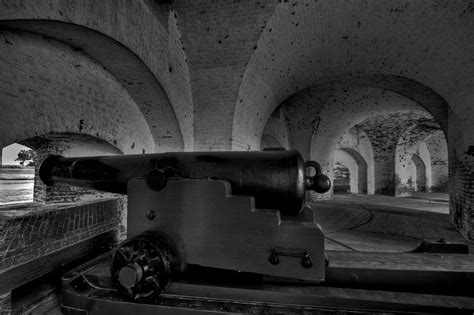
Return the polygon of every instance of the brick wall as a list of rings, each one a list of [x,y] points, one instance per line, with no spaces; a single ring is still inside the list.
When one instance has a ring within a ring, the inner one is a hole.
[[[192,150],[193,124],[192,101],[188,67],[176,14],[169,11],[170,5],[156,5],[156,1],[105,0],[101,1],[59,1],[50,0],[35,2],[33,6],[28,0],[1,3],[2,20],[18,20],[11,23],[13,28],[19,27],[23,20],[27,20],[31,27],[26,29],[32,32],[40,32],[51,38],[57,38],[87,52],[95,60],[106,67],[123,84],[146,115],[147,122],[152,128],[153,135],[157,140],[157,150],[182,150],[183,142],[187,150]],[[41,24],[41,20],[65,22],[57,28],[51,28],[35,25],[35,21]],[[87,33],[78,33],[70,26],[84,26]],[[169,141],[177,138],[180,128],[182,135],[179,143]],[[130,53],[124,53],[123,49],[130,49]],[[102,38],[98,38],[96,34],[103,34]],[[107,40],[115,43],[110,46]],[[142,64],[137,66],[137,60]]]
[[[121,199],[106,199],[106,200],[82,202],[74,204],[60,204],[45,205],[29,203],[25,204],[7,205],[0,206],[0,226],[2,232],[0,236],[0,270],[4,270],[42,256],[107,231],[116,230],[120,232],[126,205]]]
[[[406,154],[402,156],[397,155],[398,149],[402,140],[403,147],[411,147],[419,142],[420,134],[415,127],[421,122],[432,121],[432,117],[429,113],[419,110],[410,110],[408,111],[401,111],[384,115],[379,115],[369,119],[359,124],[360,128],[366,133],[370,140],[374,151],[375,192],[376,194],[397,195],[397,189],[402,185],[400,177],[396,172],[396,164],[397,159],[403,159]],[[421,134],[421,139],[426,135]]]
[[[430,190],[434,192],[443,192],[447,193],[449,188],[449,181],[448,152],[446,139],[443,133],[440,131],[435,133],[425,141],[427,146],[430,153],[432,180]]]
[[[240,1],[226,0],[218,1],[205,0],[196,2],[190,1],[176,1],[173,5],[177,11],[188,61],[194,108],[194,150],[230,150],[233,142],[232,128],[235,104],[239,102],[255,101],[260,94],[245,95],[243,100],[237,95],[250,57],[256,48],[256,43],[273,11],[277,4],[274,0],[257,1]],[[259,144],[265,122],[259,132],[250,131]],[[239,143],[239,150],[245,150],[251,149],[246,143]],[[266,120],[269,117],[260,111],[254,114]],[[256,151],[261,148],[257,145],[251,148]]]

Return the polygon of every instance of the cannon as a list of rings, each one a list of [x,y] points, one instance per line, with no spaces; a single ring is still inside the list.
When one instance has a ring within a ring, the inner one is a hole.
[[[189,266],[200,266],[317,282],[324,280],[325,263],[324,248],[324,237],[321,227],[314,221],[312,209],[304,204],[307,189],[322,193],[330,189],[330,181],[321,171],[319,164],[312,161],[304,162],[298,151],[260,151],[256,152],[186,152],[155,154],[69,158],[58,156],[50,156],[43,161],[39,169],[39,176],[46,185],[53,186],[70,185],[128,195],[127,238],[113,252],[110,264],[111,277],[124,296],[135,301],[148,301],[157,297],[171,284],[174,274],[179,274]]]
[[[304,162],[298,151],[285,151],[225,152],[182,152],[174,153],[68,158],[57,156],[51,156],[45,159],[41,165],[39,175],[42,181],[49,186],[69,185],[97,189],[103,191],[122,194],[126,194],[128,182],[132,179],[142,177],[146,178],[147,184],[151,189],[158,191],[164,187],[169,179],[219,179],[228,181],[231,185],[233,195],[254,195],[256,202],[256,207],[260,209],[276,209],[287,215],[297,215],[301,211],[304,201],[306,190],[312,190],[319,193],[323,193],[329,190],[331,184],[328,178],[322,174],[319,164],[313,161]],[[315,174],[311,176],[305,173],[305,168],[312,168]]]
[[[265,152],[201,152],[70,158],[51,156],[44,160],[39,169],[40,178],[49,186],[74,185],[127,195],[127,238],[112,250],[66,273],[62,278],[62,307],[65,313],[102,314],[112,312],[116,314],[189,314],[212,312],[229,312],[257,314],[318,312],[329,309],[342,309],[359,312],[431,312],[441,306],[446,313],[458,312],[461,307],[471,310],[474,306],[467,304],[465,295],[473,285],[472,261],[469,257],[467,248],[462,248],[464,255],[460,255],[459,246],[440,243],[425,242],[414,250],[406,253],[389,253],[325,250],[325,236],[312,208],[304,203],[305,190],[324,192],[330,187],[329,179],[323,175],[317,162],[304,161],[297,151],[269,151]],[[459,302],[453,304],[453,298],[460,298]]]

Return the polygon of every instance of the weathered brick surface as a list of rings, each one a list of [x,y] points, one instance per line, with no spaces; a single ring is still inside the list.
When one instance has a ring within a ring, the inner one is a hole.
[[[37,137],[20,142],[35,150],[36,154],[33,200],[36,202],[47,203],[54,203],[75,202],[103,198],[120,198],[124,196],[79,187],[67,186],[56,187],[46,186],[39,177],[39,168],[43,160],[50,155],[59,155],[67,157],[93,156],[112,155],[120,155],[121,152],[109,144],[99,139],[78,134],[51,134],[44,137]]]
[[[0,122],[0,145],[57,132],[83,133],[105,140],[125,153],[183,148],[165,144],[178,136],[176,130],[180,129],[185,150],[221,150],[226,149],[259,150],[266,122],[276,107],[281,106],[287,120],[290,147],[299,149],[305,157],[320,161],[326,174],[331,175],[333,154],[344,131],[377,114],[403,110],[426,109],[448,137],[453,219],[467,236],[472,229],[472,196],[469,192],[471,164],[464,159],[474,144],[474,96],[473,29],[474,13],[471,0],[452,1],[440,4],[429,1],[305,1],[259,1],[241,0],[160,2],[148,0],[61,1],[5,0],[0,3],[0,20],[44,19],[71,23],[55,29],[33,22],[11,22],[10,27],[20,27],[68,42],[82,52],[54,41],[29,34],[5,36],[16,32],[3,32],[0,40],[2,76],[0,83],[2,116]],[[379,148],[374,148],[378,155],[374,173],[385,175],[389,182],[379,184],[381,191],[394,192],[393,161],[385,158]],[[142,73],[123,59],[122,44],[149,68]],[[83,26],[96,34],[78,32],[71,24]],[[439,170],[446,179],[446,165],[433,162]],[[393,157],[394,140],[387,145]],[[82,87],[74,86],[73,82],[83,82]],[[103,40],[104,35],[114,42]]]
[[[401,138],[405,131],[417,126],[420,122],[431,121],[433,118],[428,113],[421,111],[415,111],[401,111],[386,115],[380,115],[371,119],[367,120],[361,124],[361,128],[365,131],[371,141],[374,152],[374,171],[377,176],[375,179],[375,193],[380,194],[396,195],[397,183],[396,178],[396,159],[401,159],[397,154],[397,147]],[[402,140],[406,142],[405,146],[411,146],[412,142],[407,139]],[[418,139],[419,134],[415,132],[413,134],[415,139]]]
[[[460,160],[452,162],[449,164],[451,178],[450,187],[450,215],[451,219],[465,237],[474,240],[474,168],[474,147],[471,147],[471,150],[464,153]]]
[[[0,117],[0,147],[30,138],[51,133],[77,133],[99,138],[113,145],[125,153],[153,152],[155,145],[148,126],[143,116],[130,96],[120,83],[102,67],[85,55],[64,44],[28,33],[14,32],[0,32],[0,71],[2,75],[0,82],[0,106],[2,110]]]
[[[342,83],[331,83],[303,90],[286,100],[283,105],[283,111],[288,123],[290,138],[290,147],[306,150],[311,150],[310,158],[321,163],[324,174],[332,178],[333,166],[333,155],[339,141],[347,129],[368,119],[386,114],[403,111],[422,110],[420,106],[411,99],[386,89],[367,87],[367,81],[362,82]],[[390,133],[389,129],[385,129],[383,122],[378,122],[378,133],[374,136],[374,140],[379,139],[381,155],[386,144],[388,148],[390,143],[385,143],[386,132],[393,137],[393,150],[398,138]],[[393,176],[393,161],[385,166],[383,165],[385,158],[381,158],[378,166],[374,173],[384,169],[387,169],[387,176]],[[398,132],[397,128],[404,126],[399,126],[391,128]],[[325,196],[330,197],[330,192]]]
[[[185,149],[191,150],[193,143],[193,120],[191,92],[187,61],[182,42],[176,12],[170,10],[170,5],[158,5],[153,1],[106,0],[102,1],[89,0],[83,1],[70,0],[62,1],[47,0],[43,1],[23,0],[19,1],[5,1],[0,4],[1,20],[40,20],[59,21],[85,27],[105,35],[117,41],[120,45],[109,47],[105,46],[99,41],[91,40],[94,36],[77,34],[66,25],[60,26],[59,32],[64,29],[67,35],[63,41],[72,43],[74,47],[81,47],[102,63],[109,63],[109,69],[114,68],[112,72],[136,98],[144,112],[153,108],[147,117],[150,128],[154,126],[170,125],[170,119],[164,106],[171,104],[183,137]],[[120,44],[125,46],[138,56],[154,75],[158,82],[140,82],[145,78],[139,74],[121,73],[120,69],[131,60],[121,59]],[[162,147],[160,139],[166,139],[166,129],[155,128],[156,134],[157,150],[183,150],[179,146],[173,145]],[[150,91],[140,89],[143,84],[156,85],[155,98],[149,99]],[[46,36],[53,37],[58,36],[58,29],[43,28],[41,30]],[[31,23],[30,31],[37,32],[41,29],[36,25]],[[133,76],[137,80],[127,81]],[[146,98],[141,100],[140,93]]]
[[[447,191],[447,175],[448,154],[446,144],[446,140],[438,125],[429,120],[423,120],[418,124],[404,130],[398,141],[395,156],[395,160],[396,186],[395,190],[396,196],[409,195],[416,191],[428,191],[432,190],[433,184],[433,180],[438,186],[443,180],[445,187],[444,191]],[[442,191],[443,189],[435,189],[433,190]],[[432,141],[428,141],[431,137]]]
[[[367,140],[370,144],[373,157],[368,157],[368,170],[373,174],[377,174],[376,178],[372,175],[368,176],[369,182],[373,182],[374,187],[369,191],[395,195],[397,185],[401,187],[403,183],[397,183],[395,173],[395,165],[400,162],[400,157],[395,159],[397,146],[400,141],[407,147],[414,147],[415,151],[405,152],[404,157],[411,158],[421,142],[435,132],[441,132],[438,124],[434,123],[433,117],[422,108],[420,104],[401,94],[400,86],[396,89],[397,93],[389,90],[365,86],[368,81],[351,83],[335,82],[301,91],[288,99],[283,104],[283,112],[288,122],[291,147],[299,149],[305,152],[310,146],[312,154],[310,158],[321,163],[325,174],[332,177],[333,155],[338,144],[344,137],[344,131],[355,125],[362,131],[366,132]],[[330,198],[332,193],[328,193],[322,198]],[[360,143],[359,139],[354,139],[354,143]],[[444,155],[444,161],[446,161],[448,156]],[[431,173],[428,166],[426,172]],[[429,166],[431,161],[425,161]],[[354,148],[359,153],[359,148]]]
[[[107,200],[83,202],[76,204],[57,204],[53,205],[25,204],[10,206],[1,206],[0,228],[2,232],[0,236],[0,271],[39,257],[107,231],[114,230],[119,230],[124,204],[121,199],[107,199]]]
[[[257,112],[269,116],[282,101],[304,88],[340,79],[348,79],[375,74],[389,74],[402,78],[409,78],[432,89],[444,98],[462,119],[462,126],[472,134],[472,110],[467,109],[473,97],[468,91],[474,84],[470,76],[474,70],[469,49],[474,49],[472,29],[473,14],[470,1],[455,1],[442,6],[434,5],[429,1],[412,2],[408,1],[352,1],[348,3],[341,1],[309,1],[293,2],[289,1],[280,3],[266,25],[249,62],[238,94],[245,99],[242,103],[236,102],[233,130],[234,142],[249,143],[253,148],[255,130],[263,129],[256,116]],[[437,109],[436,103],[426,104],[433,116],[438,120],[442,119],[446,122],[447,107]],[[423,98],[432,97],[421,91],[410,95],[422,104]]]
[[[437,192],[448,192],[449,187],[449,174],[448,159],[447,161],[448,152],[446,139],[444,135],[441,131],[437,131],[431,136],[425,140],[428,150],[430,154],[431,170],[432,177],[430,191]]]
[[[273,11],[278,2],[274,1],[240,1],[228,0],[218,1],[207,0],[203,1],[175,1],[174,5],[178,13],[185,48],[188,59],[194,107],[194,150],[230,150],[232,143],[232,130],[234,107],[239,100],[237,96],[248,61],[255,49],[256,43]],[[248,146],[243,143],[239,148],[247,150]],[[261,133],[256,137],[260,141]],[[260,115],[257,110],[256,116]]]

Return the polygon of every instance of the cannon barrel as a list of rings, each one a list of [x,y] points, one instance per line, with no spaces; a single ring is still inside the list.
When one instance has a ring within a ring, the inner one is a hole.
[[[168,179],[178,178],[193,179],[220,179],[230,181],[233,195],[250,195],[255,197],[255,207],[262,209],[276,209],[287,215],[296,215],[301,211],[305,197],[305,190],[309,189],[321,193],[328,191],[330,187],[330,181],[325,175],[321,175],[319,165],[315,162],[309,161],[305,164],[302,157],[298,151],[291,151],[211,152],[177,152],[135,155],[103,156],[70,158],[54,155],[45,159],[40,166],[39,173],[40,178],[47,186],[56,186],[69,185],[96,189],[113,193],[126,194],[128,181],[134,178],[146,177],[148,185],[151,189],[159,190],[165,186]],[[312,167],[316,172],[315,176],[306,175],[305,168]]]

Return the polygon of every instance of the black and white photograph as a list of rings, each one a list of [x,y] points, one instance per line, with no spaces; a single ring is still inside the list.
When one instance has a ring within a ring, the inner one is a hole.
[[[474,309],[474,0],[0,0],[0,314],[96,315],[209,314],[471,314]]]

